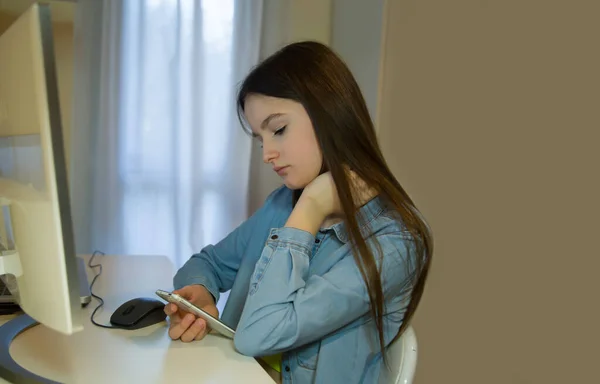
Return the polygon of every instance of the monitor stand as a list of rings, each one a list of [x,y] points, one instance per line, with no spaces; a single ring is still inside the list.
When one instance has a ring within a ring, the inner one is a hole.
[[[10,354],[10,345],[17,336],[23,332],[39,324],[28,315],[22,314],[9,321],[0,327],[0,377],[12,383],[32,383],[55,384],[61,384],[54,381],[46,379],[31,372],[22,367],[14,360]]]
[[[22,333],[39,324],[27,314],[21,314],[0,326],[0,377],[12,383],[32,383],[55,384],[60,384],[60,383],[44,378],[33,373],[20,366],[10,355],[10,345],[17,336]],[[79,284],[80,300],[82,308],[86,306],[91,302],[91,292],[88,281],[85,262],[82,257],[77,257]]]

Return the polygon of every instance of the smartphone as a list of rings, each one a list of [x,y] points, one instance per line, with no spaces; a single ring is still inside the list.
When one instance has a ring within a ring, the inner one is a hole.
[[[229,338],[232,340],[236,332],[218,319],[194,305],[187,300],[177,294],[162,290],[157,290],[156,294],[163,299],[168,302],[176,304],[181,309],[205,320],[212,329]]]

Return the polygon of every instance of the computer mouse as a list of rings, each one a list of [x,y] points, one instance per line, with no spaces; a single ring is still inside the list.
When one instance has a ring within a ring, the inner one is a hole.
[[[111,316],[110,323],[120,328],[132,330],[143,328],[160,322],[166,320],[166,315],[164,311],[165,303],[157,299],[145,298],[136,298],[126,302],[119,307],[115,311]]]

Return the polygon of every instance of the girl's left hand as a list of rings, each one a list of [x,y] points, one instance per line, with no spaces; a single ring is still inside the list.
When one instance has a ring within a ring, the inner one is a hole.
[[[313,206],[315,206],[324,218],[342,214],[342,208],[337,189],[330,172],[327,172],[320,175],[305,187],[300,199],[310,200]],[[354,199],[355,206],[360,207],[373,198],[377,193],[374,189],[369,187],[357,174],[350,170],[346,170]]]

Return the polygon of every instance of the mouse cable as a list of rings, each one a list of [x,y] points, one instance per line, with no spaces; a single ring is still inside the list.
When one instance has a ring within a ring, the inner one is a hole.
[[[99,327],[111,329],[123,329],[118,326],[110,326],[102,324],[97,323],[94,319],[94,317],[99,308],[100,308],[104,305],[104,301],[101,297],[94,294],[92,289],[97,279],[102,273],[102,264],[99,263],[92,265],[92,262],[96,255],[105,255],[105,253],[98,251],[94,251],[91,257],[88,262],[88,266],[92,269],[99,268],[90,285],[90,292],[91,296],[97,299],[99,303],[92,313],[90,317],[92,324],[93,324]]]

